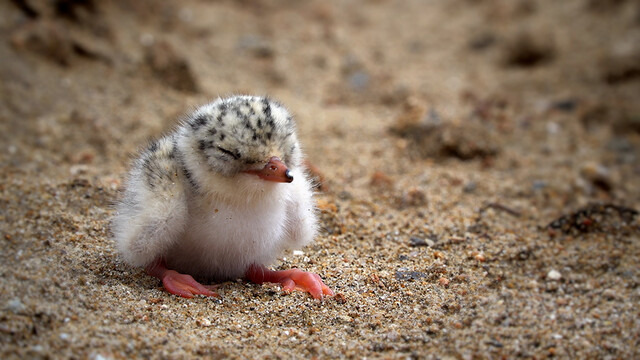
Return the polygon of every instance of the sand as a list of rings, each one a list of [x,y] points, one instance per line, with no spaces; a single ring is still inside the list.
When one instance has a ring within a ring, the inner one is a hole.
[[[80,359],[177,358],[635,358],[640,356],[640,226],[636,210],[640,210],[640,5],[637,1],[573,0],[550,2],[528,0],[442,1],[149,1],[58,1],[17,0],[0,3],[0,358],[76,358]],[[179,298],[163,291],[158,280],[121,262],[111,237],[108,223],[132,155],[149,140],[169,130],[182,114],[217,97],[242,93],[269,95],[287,106],[295,114],[303,147],[323,184],[316,194],[323,227],[315,242],[299,252],[286,252],[273,268],[297,267],[319,273],[337,295],[318,302],[302,292],[283,294],[277,286],[231,281],[220,285],[221,298]]]

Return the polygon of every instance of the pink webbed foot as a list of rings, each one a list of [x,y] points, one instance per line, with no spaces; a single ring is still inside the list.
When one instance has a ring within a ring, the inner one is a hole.
[[[165,263],[162,261],[157,261],[147,268],[147,273],[161,280],[165,289],[172,294],[187,298],[191,298],[196,295],[203,295],[205,296],[220,297],[214,290],[215,286],[206,286],[199,283],[191,276],[187,274],[182,274],[175,271],[167,269]]]
[[[216,292],[210,290],[210,288],[203,285],[194,280],[192,276],[179,273],[173,270],[167,270],[161,280],[162,280],[164,287],[169,293],[187,298],[191,298],[196,295],[203,295],[205,296],[220,297]]]
[[[334,296],[333,291],[323,283],[319,275],[297,269],[293,269],[278,271],[274,271],[260,265],[252,265],[246,272],[245,277],[250,281],[259,284],[266,282],[277,283],[281,284],[284,291],[289,292],[296,290],[308,292],[316,299],[321,299],[325,296]]]

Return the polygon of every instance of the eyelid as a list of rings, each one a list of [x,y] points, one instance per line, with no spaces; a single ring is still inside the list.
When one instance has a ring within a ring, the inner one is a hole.
[[[240,158],[240,155],[229,150],[223,148],[219,146],[217,146],[217,149],[222,152],[232,157],[237,160],[238,159]]]

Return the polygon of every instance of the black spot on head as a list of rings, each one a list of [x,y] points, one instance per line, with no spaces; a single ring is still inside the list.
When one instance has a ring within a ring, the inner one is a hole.
[[[266,120],[268,126],[272,128],[272,130],[275,126],[275,122],[273,118],[272,117],[268,117]]]
[[[158,149],[158,142],[154,140],[149,144],[149,148],[148,148],[150,152],[156,152]]]
[[[254,142],[257,141],[257,135],[255,132],[252,137],[252,139]]]
[[[220,110],[222,111],[218,114],[217,119],[218,122],[223,125],[223,120],[226,115],[226,110]]]
[[[204,151],[206,148],[206,142],[203,140],[199,140],[198,145],[200,151]]]
[[[196,131],[207,123],[208,120],[206,115],[200,115],[192,120],[190,124],[193,131]]]
[[[142,165],[145,170],[150,171],[151,169],[151,158],[148,156],[144,158],[143,163]]]
[[[208,130],[208,133],[212,136],[216,134],[217,133],[217,129],[216,128],[212,128]]]
[[[263,120],[259,119],[257,121],[257,126],[258,128],[262,128],[262,121]]]
[[[271,140],[272,136],[272,132],[267,132],[266,135],[267,139],[270,140]]]
[[[221,132],[219,136],[220,141],[224,141],[226,135],[225,134]]]
[[[262,102],[263,104],[263,113],[264,113],[266,118],[270,118],[272,116],[271,111],[271,107],[268,99],[267,98],[263,98]]]

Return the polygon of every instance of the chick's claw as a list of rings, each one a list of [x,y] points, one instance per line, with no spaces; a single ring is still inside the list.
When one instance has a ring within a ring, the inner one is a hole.
[[[295,290],[307,292],[316,299],[321,299],[325,296],[334,296],[333,291],[323,283],[319,275],[297,269],[277,271],[270,270],[262,266],[253,265],[247,272],[246,277],[251,281],[259,284],[266,282],[278,283],[282,285],[283,291],[287,292],[291,292]]]
[[[196,295],[201,295],[215,297],[220,297],[217,293],[211,290],[212,286],[205,286],[194,280],[192,276],[185,274],[181,274],[173,270],[168,270],[163,274],[162,279],[163,285],[166,290],[172,294],[187,298],[191,298]]]
[[[308,292],[316,299],[321,299],[324,295],[333,296],[333,292],[325,285],[317,274],[303,271],[298,269],[292,269],[284,272],[290,271],[291,273],[280,281],[284,291],[289,292],[296,290]]]

